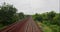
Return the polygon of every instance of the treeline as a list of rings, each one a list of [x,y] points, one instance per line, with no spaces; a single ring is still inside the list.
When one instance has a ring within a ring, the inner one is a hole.
[[[26,17],[24,14],[25,13],[20,12],[22,13],[17,13],[17,9],[12,5],[4,3],[3,5],[0,5],[0,24],[4,25],[2,26],[8,25],[13,23]]]
[[[57,13],[53,11],[49,12],[48,12],[40,14],[36,13],[37,14],[33,15],[33,17],[35,21],[39,21],[43,23],[44,22],[46,22],[46,25],[48,23],[53,25],[57,25],[60,26],[60,13]]]

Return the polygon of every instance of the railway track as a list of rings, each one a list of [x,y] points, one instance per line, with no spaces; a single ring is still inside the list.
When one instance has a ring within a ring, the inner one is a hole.
[[[34,21],[33,20],[31,16],[30,16],[25,19],[21,21],[19,21],[8,26],[0,31],[1,32],[42,32],[38,27]]]

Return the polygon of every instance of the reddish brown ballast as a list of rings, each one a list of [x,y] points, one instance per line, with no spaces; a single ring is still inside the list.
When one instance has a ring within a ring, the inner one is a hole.
[[[32,18],[32,16],[31,16],[27,17],[28,18],[21,20],[23,21],[17,21],[17,22],[12,24],[5,28],[0,31],[1,32],[42,32],[38,27],[38,26]]]

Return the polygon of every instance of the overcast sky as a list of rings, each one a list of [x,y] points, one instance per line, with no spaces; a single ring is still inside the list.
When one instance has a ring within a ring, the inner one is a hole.
[[[59,12],[59,0],[0,0],[0,5],[4,2],[11,4],[13,4],[18,10],[18,12],[24,12],[24,14],[30,14],[41,13],[48,12],[54,10],[55,12]]]

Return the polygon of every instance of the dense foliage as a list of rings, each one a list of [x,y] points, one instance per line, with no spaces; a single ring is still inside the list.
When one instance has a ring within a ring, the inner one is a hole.
[[[60,14],[60,13],[55,13],[54,11],[50,11],[52,12],[49,12],[41,14],[37,14],[33,15],[34,20],[42,22],[46,21],[54,25],[59,25],[60,27],[60,16],[59,18]]]
[[[34,16],[33,14],[33,19],[36,21],[43,23],[39,25],[41,25],[43,30],[45,31],[43,32],[48,32],[46,31],[50,32],[48,31],[53,32],[60,32],[60,13],[56,13],[53,11],[44,13],[40,14],[37,14],[37,12]]]
[[[13,14],[15,14],[17,10],[14,6],[13,8],[13,5],[7,5],[5,4],[1,6],[0,9],[0,23],[3,23],[3,25],[7,25],[9,23],[10,25],[12,21],[14,16],[16,16]]]
[[[0,27],[1,25],[5,26],[13,23],[19,20],[24,18],[24,14],[22,12],[20,13],[16,13],[17,11],[17,9],[12,5],[4,3],[4,4],[0,6]]]

